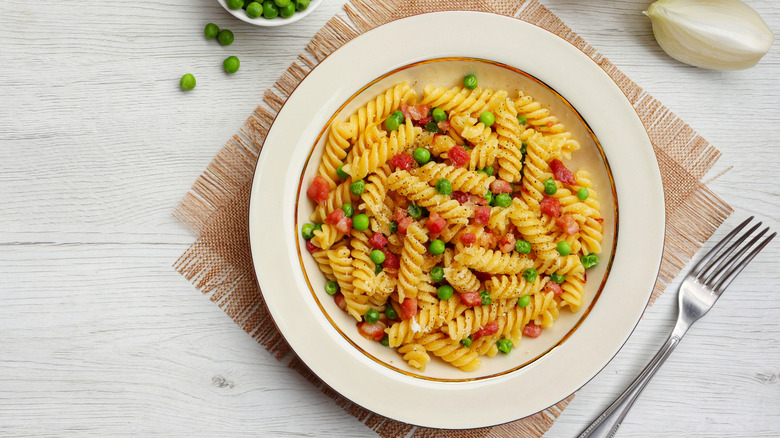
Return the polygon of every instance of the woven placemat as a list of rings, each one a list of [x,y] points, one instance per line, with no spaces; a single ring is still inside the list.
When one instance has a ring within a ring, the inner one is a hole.
[[[537,437],[542,436],[572,399],[573,395],[546,410],[526,418],[499,426],[468,430],[439,430],[416,427],[381,416],[352,403],[327,386],[294,355],[277,329],[264,303],[253,269],[248,234],[248,208],[252,176],[266,135],[275,116],[294,89],[317,64],[348,41],[384,23],[415,14],[448,10],[468,10],[501,14],[531,23],[561,36],[593,59],[621,88],[638,113],[651,139],[662,176],[666,208],[665,244],[660,273],[651,301],[658,297],[732,210],[702,183],[701,179],[721,154],[691,128],[633,82],[536,0],[471,0],[443,2],[439,0],[352,0],[318,32],[298,58],[265,94],[263,100],[238,133],[227,142],[174,211],[174,215],[197,235],[197,240],[173,266],[219,306],[249,334],[278,359],[288,357],[290,365],[347,411],[383,437],[415,436],[478,437],[500,436]]]

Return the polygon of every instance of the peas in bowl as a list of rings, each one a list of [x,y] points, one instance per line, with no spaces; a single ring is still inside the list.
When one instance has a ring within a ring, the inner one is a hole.
[[[309,14],[321,4],[323,0],[217,0],[223,7],[235,17],[245,22],[259,26],[269,26],[267,27],[279,26],[297,21]]]

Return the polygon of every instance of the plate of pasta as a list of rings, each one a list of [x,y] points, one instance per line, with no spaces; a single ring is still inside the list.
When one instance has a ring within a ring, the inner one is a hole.
[[[256,170],[249,207],[251,252],[264,299],[281,333],[306,365],[337,392],[370,410],[404,422],[437,428],[472,428],[498,424],[531,415],[566,398],[599,372],[623,345],[645,310],[659,269],[664,237],[664,204],[660,175],[648,137],[632,106],[614,82],[590,58],[555,35],[521,21],[485,13],[447,12],[415,16],[383,25],[347,43],[317,66],[288,98],[269,131]],[[431,47],[414,43],[455,28],[463,38]],[[502,41],[525,41],[530,50],[507,50]],[[466,403],[473,415],[457,415]]]

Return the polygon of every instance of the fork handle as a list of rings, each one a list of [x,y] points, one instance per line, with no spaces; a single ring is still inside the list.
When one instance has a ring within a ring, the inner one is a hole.
[[[620,395],[617,399],[600,414],[577,438],[610,438],[614,436],[618,429],[622,421],[646,385],[678,344],[683,334],[673,333],[662,347],[640,374]]]

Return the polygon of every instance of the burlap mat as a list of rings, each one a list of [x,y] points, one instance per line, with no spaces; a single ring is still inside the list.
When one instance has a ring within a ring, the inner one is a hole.
[[[646,93],[536,0],[473,0],[444,2],[440,0],[353,0],[344,6],[344,13],[333,17],[311,40],[306,49],[266,94],[263,100],[238,133],[229,140],[173,213],[199,237],[175,264],[175,268],[220,307],[249,334],[279,359],[289,356],[291,366],[333,399],[340,406],[383,437],[426,436],[468,437],[509,436],[539,437],[544,434],[572,399],[573,395],[546,410],[515,422],[488,428],[459,431],[420,428],[383,417],[358,406],[336,393],[308,370],[294,355],[275,326],[266,308],[254,274],[248,238],[248,205],[253,172],[266,134],[277,112],[298,83],[325,57],[353,38],[389,21],[416,14],[446,10],[469,10],[497,13],[529,22],[561,36],[589,56],[608,73],[623,91],[638,113],[652,141],[663,179],[666,208],[666,239],[660,274],[653,292],[653,299],[657,298],[715,230],[731,213],[731,208],[716,196],[700,181],[721,154],[654,98]]]

